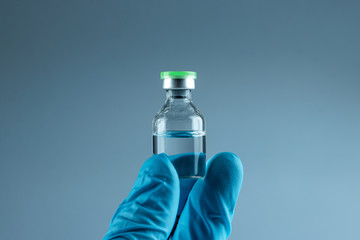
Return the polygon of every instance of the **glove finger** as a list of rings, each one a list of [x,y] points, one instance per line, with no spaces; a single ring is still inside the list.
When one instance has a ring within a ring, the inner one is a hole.
[[[241,188],[243,177],[243,168],[240,160],[234,153],[221,153],[214,156],[209,162],[207,166],[207,172],[204,179],[199,179],[192,188],[171,240],[194,239],[205,239],[209,240],[214,239],[219,240],[227,238],[231,231],[231,223],[236,202]]]
[[[118,208],[112,219],[109,230],[104,239],[167,239],[171,231],[176,218],[180,192],[178,176],[174,167],[165,154],[159,154],[152,157],[147,160],[142,167],[131,191],[129,195],[121,204]]]

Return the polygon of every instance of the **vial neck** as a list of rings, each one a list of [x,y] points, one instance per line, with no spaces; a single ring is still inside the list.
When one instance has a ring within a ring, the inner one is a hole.
[[[191,100],[191,90],[189,89],[172,89],[170,90],[166,90],[166,99],[169,100],[187,100]]]

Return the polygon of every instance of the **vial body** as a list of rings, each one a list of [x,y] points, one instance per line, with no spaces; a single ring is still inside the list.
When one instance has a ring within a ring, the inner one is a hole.
[[[153,153],[156,154],[165,153],[169,156],[172,156],[180,154],[185,154],[186,157],[178,157],[170,158],[178,174],[179,178],[200,178],[205,176],[206,162],[206,144],[205,121],[199,111],[193,104],[191,100],[191,90],[187,89],[168,89],[166,95],[166,100],[164,105],[156,115],[153,120]]]
[[[183,153],[187,153],[187,156],[183,158],[175,158],[172,162],[180,178],[200,178],[205,175],[206,161],[206,148],[206,139],[205,132],[201,131],[170,131],[160,135],[154,134],[153,137],[153,154],[165,153],[170,156],[171,156]]]

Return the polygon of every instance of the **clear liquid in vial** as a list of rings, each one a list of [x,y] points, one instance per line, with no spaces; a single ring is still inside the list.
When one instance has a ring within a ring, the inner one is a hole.
[[[164,134],[158,135],[153,135],[153,153],[155,154],[166,153],[170,158],[180,178],[200,178],[205,176],[206,157],[205,140],[205,133],[202,131],[169,131]],[[177,154],[184,154],[180,157],[176,157]]]

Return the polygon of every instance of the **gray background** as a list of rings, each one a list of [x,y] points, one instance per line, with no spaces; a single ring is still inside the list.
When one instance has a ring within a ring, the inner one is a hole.
[[[128,0],[106,1],[51,1],[1,0],[0,12],[0,239],[101,239],[106,232],[111,218],[118,205],[127,195],[143,162],[151,155],[151,119],[165,101],[158,73],[165,70],[193,70],[198,72],[197,88],[194,92],[194,102],[207,119],[208,147],[209,157],[220,151],[231,151],[237,153],[243,161],[245,173],[244,184],[237,206],[230,239],[300,239],[360,239],[359,223],[360,219],[360,44],[360,1],[341,1],[280,1],[252,0],[244,1],[156,0],[132,1]]]

